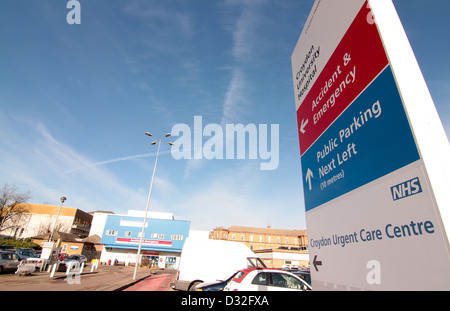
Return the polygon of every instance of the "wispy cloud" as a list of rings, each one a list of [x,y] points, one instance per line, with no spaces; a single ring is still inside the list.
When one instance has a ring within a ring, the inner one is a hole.
[[[227,22],[225,27],[231,32],[233,44],[231,48],[231,52],[235,60],[242,64],[251,61],[253,57],[253,55],[256,51],[259,38],[258,30],[262,21],[262,16],[261,9],[263,6],[265,1],[225,1],[225,7],[232,9],[233,15],[238,10],[238,14],[226,18]]]
[[[230,0],[225,2],[226,6],[233,9],[232,12],[236,10],[240,10],[237,19],[228,17],[227,20],[235,20],[232,22],[227,22],[226,28],[230,31],[232,38],[231,54],[235,63],[232,66],[232,72],[231,77],[224,100],[223,109],[223,122],[232,121],[236,122],[238,116],[246,112],[246,110],[251,102],[251,85],[246,77],[246,66],[253,63],[254,59],[254,55],[257,50],[258,34],[258,28],[261,21],[260,15],[261,1],[236,1]]]
[[[104,168],[105,164],[154,156],[154,154],[142,154],[97,162],[93,161],[70,146],[56,139],[42,122],[32,121],[17,123],[14,118],[6,118],[0,114],[0,142],[3,147],[0,151],[1,160],[0,165],[0,183],[8,182],[12,180],[25,190],[31,190],[33,204],[45,202],[55,204],[61,195],[68,196],[68,206],[74,207],[87,211],[103,209],[119,212],[127,209],[131,206],[144,206],[146,201],[147,189],[133,189],[126,185],[110,170]],[[152,202],[154,210],[162,210],[165,209],[156,202]],[[157,181],[167,188],[163,180]],[[22,136],[22,131],[30,134]],[[67,169],[74,166],[76,169]]]
[[[255,35],[258,24],[257,12],[255,12],[255,5],[245,5],[240,16],[235,25],[233,33],[233,42],[232,53],[235,59],[240,62],[244,62],[249,60],[251,56],[254,51],[256,40]]]
[[[231,36],[232,44],[228,53],[231,57],[231,63],[227,68],[230,72],[230,78],[223,98],[220,124],[225,131],[225,124],[240,123],[247,115],[252,102],[251,94],[252,86],[246,74],[246,66],[252,62],[252,57],[256,47],[257,38],[255,38],[260,20],[258,16],[260,1],[224,1],[223,29]],[[204,167],[207,161],[203,160],[191,160],[186,164],[185,178],[189,178],[194,172]]]
[[[153,30],[156,34],[160,34],[159,38],[163,38],[169,33],[185,40],[190,40],[194,34],[194,28],[192,24],[192,19],[187,12],[183,11],[181,7],[177,9],[168,10],[158,1],[149,1],[136,0],[132,1],[128,1],[123,11],[128,15],[133,16],[137,18],[148,27],[148,30]]]
[[[223,110],[222,125],[227,123],[231,123],[236,122],[238,118],[245,110],[245,106],[248,104],[247,93],[249,89],[249,86],[246,80],[245,75],[239,68],[235,68],[232,73],[232,76],[228,86],[227,92],[226,92],[223,106]]]
[[[66,174],[85,169],[99,166],[113,163],[123,161],[135,160],[136,159],[151,157],[155,157],[156,156],[156,152],[154,153],[148,153],[128,156],[115,158],[103,161],[93,163],[85,165],[72,169],[65,171]],[[161,151],[160,154],[167,154],[171,152],[172,151]]]
[[[268,193],[274,192],[272,197],[258,195],[264,185],[270,185],[269,177],[258,169],[258,163],[242,164],[235,160],[236,165],[229,169],[225,170],[215,167],[210,170],[217,170],[219,178],[210,179],[206,182],[197,181],[198,187],[193,191],[178,194],[181,202],[173,204],[173,210],[179,219],[189,219],[191,223],[191,228],[199,230],[210,230],[216,226],[222,226],[226,227],[235,225],[262,226],[269,224],[295,229],[301,228],[300,224],[302,220],[299,213],[291,213],[287,222],[285,213],[276,210],[283,206],[287,207],[292,204],[289,198],[283,198],[269,188]]]

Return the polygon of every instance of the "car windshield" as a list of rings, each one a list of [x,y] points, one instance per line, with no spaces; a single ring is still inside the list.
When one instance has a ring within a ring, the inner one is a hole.
[[[18,259],[18,256],[16,254],[8,252],[6,252],[1,254],[1,259],[6,260],[14,260]]]
[[[307,290],[308,288],[301,281],[290,275],[282,273],[275,273],[263,272],[256,275],[254,279],[252,280],[252,284],[257,285],[266,285],[285,288]]]
[[[273,273],[272,276],[272,284],[273,286],[282,287],[293,289],[300,289],[305,290],[307,289],[305,285],[299,280],[292,276],[286,274],[278,273]]]
[[[257,257],[248,257],[247,260],[247,267],[253,267],[266,268],[266,266],[262,260],[261,262],[261,259]]]

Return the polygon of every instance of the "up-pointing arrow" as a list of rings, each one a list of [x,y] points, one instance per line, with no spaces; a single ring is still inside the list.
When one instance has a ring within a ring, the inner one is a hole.
[[[309,184],[309,190],[312,190],[312,182],[313,172],[308,168],[306,176],[306,182],[310,183]]]

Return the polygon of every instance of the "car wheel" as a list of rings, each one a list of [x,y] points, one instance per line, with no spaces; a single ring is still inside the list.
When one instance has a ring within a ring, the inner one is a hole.
[[[198,286],[196,285],[203,283],[200,281],[195,281],[197,282],[192,283],[189,288],[188,291],[194,291],[196,286]]]

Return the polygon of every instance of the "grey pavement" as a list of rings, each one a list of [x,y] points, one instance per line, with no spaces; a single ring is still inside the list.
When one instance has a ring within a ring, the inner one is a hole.
[[[134,266],[109,266],[101,265],[91,273],[91,267],[89,264],[83,271],[81,275],[74,274],[68,277],[64,272],[56,272],[53,278],[50,278],[50,273],[37,271],[29,276],[19,276],[13,273],[0,274],[0,291],[115,291],[124,289],[132,285],[149,277],[150,273],[149,269],[142,267],[137,270],[136,280],[133,280]]]

